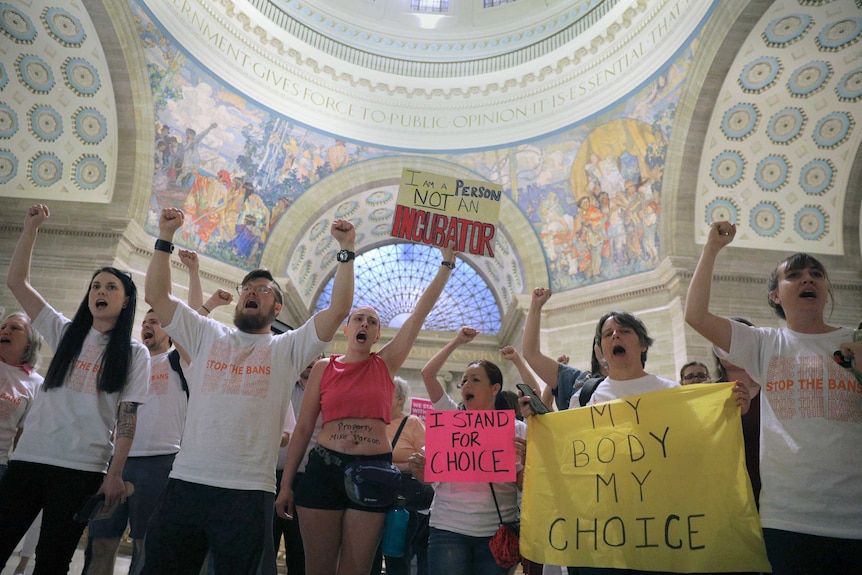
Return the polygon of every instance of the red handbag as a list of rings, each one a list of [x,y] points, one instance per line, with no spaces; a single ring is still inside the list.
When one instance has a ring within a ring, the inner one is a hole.
[[[519,549],[519,538],[520,522],[508,523],[503,522],[502,517],[493,487],[493,484],[489,484],[500,521],[500,525],[498,529],[489,541],[489,546],[496,563],[501,567],[505,568],[509,568],[519,563],[522,560]]]

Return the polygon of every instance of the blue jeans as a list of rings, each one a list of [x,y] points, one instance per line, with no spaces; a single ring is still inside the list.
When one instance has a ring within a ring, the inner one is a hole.
[[[490,550],[489,543],[491,537],[473,537],[431,527],[428,546],[429,568],[429,575],[505,575],[510,571],[497,565]]]

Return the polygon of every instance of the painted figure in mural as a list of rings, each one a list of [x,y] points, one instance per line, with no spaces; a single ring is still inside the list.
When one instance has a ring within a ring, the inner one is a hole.
[[[599,164],[601,174],[600,181],[602,191],[608,194],[612,200],[618,196],[624,194],[625,181],[619,169],[616,159],[613,155],[607,155]]]
[[[644,205],[643,228],[643,246],[649,256],[651,261],[655,262],[659,261],[657,228],[658,218],[658,205],[653,201],[649,201]]]
[[[254,185],[248,181],[243,183],[243,190],[244,194],[239,216],[241,221],[236,225],[236,236],[231,240],[230,245],[241,258],[251,258],[265,242],[269,229],[270,213],[262,199],[254,191]]]
[[[272,214],[270,219],[269,230],[272,230],[277,222],[281,216],[289,207],[291,203],[290,198],[282,196],[277,199],[275,204],[272,209]]]
[[[211,131],[217,127],[217,123],[213,122],[204,131],[199,134],[192,128],[187,129],[182,151],[182,171],[178,174],[178,179],[181,185],[188,188],[193,183],[193,176],[197,175],[202,162],[199,149],[199,144]]]
[[[188,214],[183,230],[183,237],[185,241],[192,243],[199,249],[203,249],[220,225],[227,195],[227,188],[230,184],[230,175],[222,169],[216,179],[199,174],[195,175],[191,189],[183,205],[183,210]]]
[[[336,139],[335,144],[326,150],[326,159],[330,167],[333,172],[347,165],[349,161],[349,153],[344,140]]]

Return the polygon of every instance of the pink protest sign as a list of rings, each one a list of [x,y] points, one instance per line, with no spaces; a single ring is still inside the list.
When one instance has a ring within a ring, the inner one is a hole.
[[[420,418],[424,422],[426,421],[427,413],[432,410],[433,404],[430,400],[419,398],[411,398],[411,405],[410,414]]]
[[[515,431],[515,413],[509,410],[467,411],[435,411],[428,411],[426,422],[426,460],[424,477],[426,481],[479,482],[512,482],[516,480],[516,458],[514,445]]]

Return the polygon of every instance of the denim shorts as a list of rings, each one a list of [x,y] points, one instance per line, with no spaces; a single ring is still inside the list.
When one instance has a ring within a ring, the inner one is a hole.
[[[351,509],[379,513],[387,512],[387,507],[372,507],[360,505],[350,500],[347,494],[344,483],[344,467],[351,462],[366,460],[385,460],[391,462],[391,453],[372,455],[351,455],[339,453],[318,445],[311,450],[305,472],[298,484],[295,491],[295,505],[306,508],[330,510],[340,510]]]

